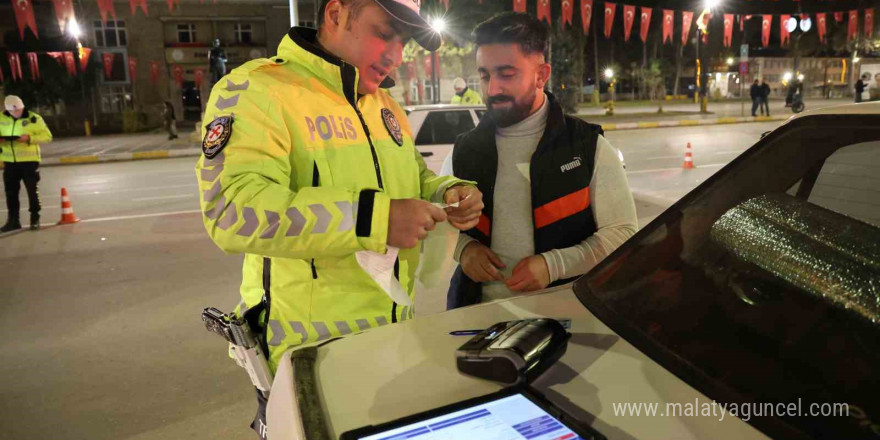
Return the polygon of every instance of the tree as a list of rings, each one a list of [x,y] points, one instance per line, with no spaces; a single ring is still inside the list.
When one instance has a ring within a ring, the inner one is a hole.
[[[564,29],[561,20],[557,25],[552,27],[551,34],[551,50],[552,68],[551,79],[552,91],[566,112],[575,113],[581,98],[585,65],[583,54],[584,50],[585,39],[581,32],[570,28]]]

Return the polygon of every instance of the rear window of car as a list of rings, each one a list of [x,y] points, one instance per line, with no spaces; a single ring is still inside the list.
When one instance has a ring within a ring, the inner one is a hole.
[[[431,111],[428,115],[420,128],[415,141],[417,145],[454,144],[456,137],[476,127],[468,110],[457,110],[455,111]]]

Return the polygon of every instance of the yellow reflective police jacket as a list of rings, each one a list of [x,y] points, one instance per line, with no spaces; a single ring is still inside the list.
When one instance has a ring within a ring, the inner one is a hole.
[[[462,95],[455,94],[451,100],[451,104],[476,105],[483,104],[480,94],[471,88],[467,88]]]
[[[0,161],[7,162],[41,162],[40,144],[51,142],[53,137],[42,117],[34,112],[25,109],[20,118],[15,120],[7,110],[0,114],[0,136],[4,136],[0,141]],[[28,134],[30,138],[28,142],[21,142],[5,138],[11,136],[19,137]]]
[[[438,201],[447,187],[462,181],[449,177],[438,177],[428,169],[414,145],[405,113],[386,91],[357,96],[358,70],[318,48],[314,29],[293,28],[279,45],[277,58],[252,60],[221,79],[212,89],[203,130],[203,154],[196,167],[204,223],[211,238],[227,253],[245,253],[241,291],[243,307],[255,307],[265,295],[268,305],[267,340],[272,371],[288,347],[408,319],[414,313],[411,309],[396,305],[359,266],[354,253],[363,250],[385,253],[390,199],[415,198]],[[413,298],[414,276],[419,257],[419,248],[400,251],[396,268],[401,285]]]

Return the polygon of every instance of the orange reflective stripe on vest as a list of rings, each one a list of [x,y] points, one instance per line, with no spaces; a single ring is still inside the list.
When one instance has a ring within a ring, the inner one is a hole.
[[[589,186],[577,191],[569,194],[539,207],[534,210],[535,228],[541,228],[551,224],[582,211],[586,209],[590,203]]]

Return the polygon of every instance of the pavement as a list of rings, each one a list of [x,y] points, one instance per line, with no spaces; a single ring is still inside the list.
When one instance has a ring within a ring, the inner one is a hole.
[[[60,138],[42,147],[43,166],[122,161],[180,157],[192,157],[201,154],[200,143],[192,122],[180,122],[177,127],[181,130],[179,139],[169,140],[164,132]],[[603,107],[582,107],[576,115],[594,123],[601,124],[606,131],[718,125],[778,121],[784,120],[792,115],[790,109],[785,108],[783,100],[771,100],[771,116],[745,117],[741,116],[743,105],[738,101],[713,102],[709,104],[710,113],[699,113],[699,105],[692,102],[663,102],[664,113],[657,113],[657,105],[631,105],[625,102],[615,108],[616,116],[605,116]],[[812,109],[849,103],[849,100],[811,100],[807,102],[807,109]],[[744,109],[747,115],[750,110],[750,103],[746,101]]]

